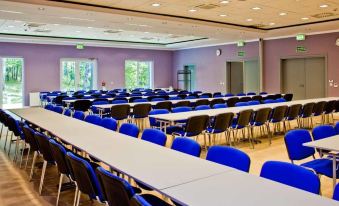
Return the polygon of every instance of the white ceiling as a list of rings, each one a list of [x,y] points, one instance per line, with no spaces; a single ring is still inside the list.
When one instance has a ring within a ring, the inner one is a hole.
[[[0,1],[0,41],[22,41],[56,43],[62,44],[85,43],[89,45],[112,46],[166,49],[178,49],[228,43],[243,40],[249,41],[260,38],[270,38],[280,36],[294,35],[298,33],[313,33],[339,29],[339,20],[278,29],[271,28],[316,21],[320,21],[310,15],[319,13],[330,12],[336,15],[321,20],[331,20],[338,17],[339,0],[276,0],[272,1],[264,0],[248,0],[244,2],[234,0],[224,5],[214,0],[162,0],[158,1],[150,0],[85,0],[76,2],[101,5],[105,6],[163,14],[167,14],[195,18],[191,19],[115,9],[89,6],[50,1],[26,0],[13,0],[11,1]],[[211,3],[221,6],[204,12],[194,7],[199,4],[209,4]],[[261,29],[245,27],[254,24],[267,24],[276,23]],[[153,7],[152,3],[160,3],[160,7]],[[240,24],[243,26],[234,26],[223,23]],[[279,16],[280,12],[286,12],[287,16]],[[222,18],[218,15],[226,13],[228,15]],[[249,18],[253,19],[252,23],[245,20]],[[302,17],[308,17],[308,20],[301,20]],[[320,8],[325,4],[329,6],[325,8]],[[257,6],[261,10],[252,10]],[[196,12],[187,11],[194,8]],[[223,24],[208,21],[219,21]],[[204,19],[204,21],[195,19]]]

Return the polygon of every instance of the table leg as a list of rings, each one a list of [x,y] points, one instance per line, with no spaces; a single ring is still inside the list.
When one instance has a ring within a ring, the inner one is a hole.
[[[336,154],[333,154],[333,161],[332,159],[333,163],[333,191],[335,189],[336,183],[336,177],[337,179],[336,174],[336,158],[337,158]]]

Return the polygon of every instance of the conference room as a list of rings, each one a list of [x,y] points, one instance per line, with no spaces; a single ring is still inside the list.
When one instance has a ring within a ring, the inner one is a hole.
[[[269,205],[282,206],[319,205],[339,205],[339,86],[339,0],[158,0],[1,0],[0,6],[0,206],[24,206],[176,206]]]

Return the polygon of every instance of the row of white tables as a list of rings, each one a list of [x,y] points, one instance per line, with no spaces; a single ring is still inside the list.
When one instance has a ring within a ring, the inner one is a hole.
[[[163,194],[184,205],[200,206],[201,205],[237,205],[241,206],[254,205],[262,205],[266,206],[279,205],[283,206],[290,205],[300,206],[301,205],[314,205],[321,206],[338,205],[338,203],[330,199],[317,195],[313,194],[236,170],[231,168],[188,155],[138,139],[134,138],[94,125],[53,112],[45,110],[41,108],[11,109],[10,111],[23,119],[33,123],[48,131],[55,136],[102,161],[117,170],[141,182]]]

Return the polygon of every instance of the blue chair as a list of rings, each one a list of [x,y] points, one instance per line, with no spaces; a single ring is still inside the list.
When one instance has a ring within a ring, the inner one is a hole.
[[[234,105],[237,107],[241,107],[250,105],[248,103],[248,102],[238,102]]]
[[[110,103],[115,104],[125,104],[129,102],[127,100],[117,99],[119,100],[114,100]]]
[[[315,150],[314,148],[303,146],[304,143],[311,142],[312,140],[310,133],[307,130],[303,129],[297,129],[295,130],[289,131],[285,136],[285,138],[284,138],[289,158],[293,164],[295,160],[302,160],[309,157],[313,156],[314,159]],[[315,159],[301,164],[301,166],[312,169],[314,171],[318,174],[324,175],[331,178],[333,177],[332,168],[332,160],[329,158],[321,158],[319,159]],[[339,172],[337,169],[337,179],[339,176]]]
[[[333,195],[333,199],[337,201],[339,201],[339,184],[337,184],[334,190]]]
[[[260,92],[259,95],[267,95],[269,93],[265,92]]]
[[[282,103],[287,101],[283,98],[279,98],[273,101],[276,103]]]
[[[53,109],[54,112],[61,114],[63,113],[64,109],[62,106],[55,106]]]
[[[151,101],[153,102],[160,101],[165,101],[165,98],[153,98]]]
[[[136,99],[132,102],[136,103],[140,102],[138,103],[144,102],[148,102],[148,100],[144,98],[140,98],[142,99]]]
[[[265,104],[275,103],[275,100],[271,99],[267,99],[262,102]]]
[[[100,125],[102,120],[101,117],[100,117],[96,115],[87,115],[84,120],[85,121],[92,124],[97,125],[101,126]]]
[[[231,93],[227,93],[226,95],[225,93],[225,97],[233,97],[235,95]]]
[[[254,105],[260,105],[260,101],[256,100],[252,100],[252,101],[247,102],[249,106]]]
[[[245,153],[235,148],[224,146],[220,146],[216,145],[218,146],[213,146],[209,149],[207,154],[206,159],[207,160],[214,162],[234,168],[245,172],[249,172],[251,161],[249,156]]]
[[[145,129],[142,134],[141,139],[161,146],[165,146],[167,139],[167,138],[166,134],[159,130],[155,129]]]
[[[172,109],[172,113],[174,113],[187,112],[192,111],[192,108],[191,107],[183,106],[181,107],[176,107]]]
[[[335,128],[337,134],[339,135],[339,122],[337,122],[334,128]]]
[[[44,108],[48,110],[53,111],[54,106],[51,104],[47,104]]]
[[[153,109],[155,110],[151,110],[149,113],[149,115],[164,114],[168,114],[169,112],[168,110],[164,109]],[[160,122],[157,122],[155,118],[149,117],[150,125],[152,127],[159,128],[160,126]]]
[[[104,198],[100,185],[99,186],[99,181],[95,173],[95,170],[97,166],[93,165],[92,165],[86,160],[82,158],[77,156],[71,152],[67,152],[66,154],[66,158],[69,164],[76,183],[76,196],[75,200],[74,205],[78,206],[80,201],[81,193],[83,193],[89,196],[91,200],[97,200],[102,203],[103,203],[105,199]]]
[[[120,128],[119,130],[119,134],[120,133],[133,137],[137,138],[139,133],[139,129],[135,124],[129,123],[123,123]]]
[[[64,114],[66,116],[72,117],[70,116],[72,116],[72,112],[71,109],[65,109]]]
[[[211,107],[214,109],[227,108],[227,105],[225,104],[215,104]]]
[[[171,148],[171,149],[197,157],[200,157],[201,151],[201,146],[195,141],[186,137],[177,137],[173,142]]]
[[[318,140],[329,137],[337,135],[335,128],[331,127],[333,126],[327,125],[322,125],[315,127],[312,132],[312,135],[314,140]]]
[[[185,97],[185,99],[197,99],[197,97],[195,96],[189,96]]]
[[[169,97],[169,100],[182,100],[182,98],[177,96],[173,97]]]
[[[316,194],[319,194],[320,190],[320,181],[317,175],[311,171],[303,167],[289,163],[276,161],[268,161],[264,163],[264,164],[261,170],[260,176],[264,178],[297,188],[303,190]]]
[[[126,180],[119,177],[109,172],[101,167],[96,168],[96,174],[98,178],[100,185],[101,189],[103,192],[104,198],[108,205],[116,205],[127,206],[131,205],[130,202],[136,193],[136,188],[132,187]],[[168,206],[170,205],[157,197],[149,194],[142,194],[139,199],[143,198],[142,199],[142,204],[149,203],[145,206],[151,205],[162,206]],[[138,202],[135,204],[139,204]]]
[[[109,101],[107,100],[103,100],[99,101],[96,101],[92,103],[91,109],[94,114],[99,114],[99,109],[94,105],[102,105],[109,104]],[[111,111],[109,110],[111,109],[108,108],[104,109],[103,114],[105,115],[109,113]]]
[[[238,93],[237,96],[246,96],[246,94],[242,92],[240,93]]]
[[[113,118],[103,118],[101,121],[100,126],[105,127],[103,128],[109,129],[113,131],[116,131],[117,129],[117,125],[118,125],[116,120]]]
[[[76,111],[78,110],[74,111],[73,115],[73,119],[74,118],[81,120],[84,120],[85,116],[84,112],[80,111]]]
[[[252,95],[253,96],[257,94],[254,92],[248,92],[247,95]]]
[[[195,109],[196,110],[208,110],[212,108],[208,105],[198,105],[200,106],[196,106]]]

